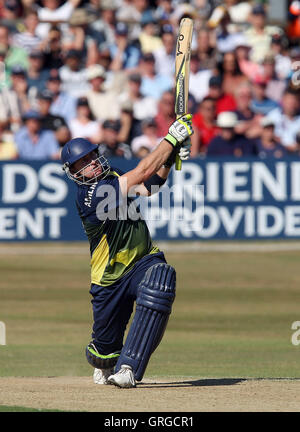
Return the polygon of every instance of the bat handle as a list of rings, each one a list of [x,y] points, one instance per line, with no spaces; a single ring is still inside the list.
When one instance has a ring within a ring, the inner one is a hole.
[[[179,171],[181,170],[182,162],[178,154],[176,155],[175,166],[176,170]]]

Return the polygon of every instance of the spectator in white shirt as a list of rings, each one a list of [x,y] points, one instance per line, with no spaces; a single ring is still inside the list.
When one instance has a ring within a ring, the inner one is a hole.
[[[284,93],[281,103],[281,108],[277,108],[273,110],[268,114],[267,118],[273,121],[275,125],[275,134],[279,139],[282,145],[283,145],[290,151],[295,151],[297,148],[296,137],[300,130],[300,103],[299,92],[293,89],[288,88]]]
[[[163,45],[158,49],[153,52],[155,58],[155,62],[156,68],[157,73],[164,75],[169,75],[172,80],[174,76],[175,53],[175,49],[176,43],[173,28],[171,25],[163,25],[161,37]]]
[[[81,56],[82,52],[77,50],[71,50],[65,55],[64,65],[59,69],[59,73],[62,83],[62,90],[70,95],[75,98],[85,95],[89,88],[88,80],[87,75],[87,69],[84,67],[82,67],[81,60]]]
[[[61,0],[42,0],[42,4],[43,6],[38,9],[38,17],[41,22],[37,28],[37,33],[42,39],[46,38],[50,28],[49,22],[66,22],[70,19],[71,15],[74,10],[79,4],[81,0],[67,0],[65,3],[61,4]]]

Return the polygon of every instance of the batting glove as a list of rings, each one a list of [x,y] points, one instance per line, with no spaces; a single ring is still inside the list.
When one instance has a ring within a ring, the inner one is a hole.
[[[192,126],[192,116],[191,114],[187,114],[181,117],[180,117],[171,125],[169,129],[169,133],[166,135],[165,140],[175,147],[180,145],[182,143],[194,133]]]
[[[191,143],[190,138],[187,138],[183,143],[178,153],[179,156],[182,161],[188,160],[190,158],[191,148]]]

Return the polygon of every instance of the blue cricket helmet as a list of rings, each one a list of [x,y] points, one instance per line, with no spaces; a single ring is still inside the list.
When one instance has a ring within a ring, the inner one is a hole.
[[[70,167],[74,163],[84,156],[93,151],[98,151],[98,146],[92,143],[88,140],[84,138],[74,138],[66,143],[63,147],[61,154],[61,158],[63,165],[67,164]]]
[[[100,178],[104,178],[108,173],[110,169],[109,163],[105,157],[99,155],[99,146],[94,144],[87,139],[83,138],[74,138],[69,141],[63,146],[61,154],[61,158],[63,165],[63,169],[66,173],[69,178],[74,181],[78,184],[83,185],[89,185],[95,182]],[[102,171],[100,175],[96,175],[91,178],[87,178],[83,175],[83,171],[91,164],[89,163],[83,168],[76,172],[71,172],[70,168],[74,163],[80,159],[93,151],[97,153],[98,158],[94,160],[99,162],[102,168]]]

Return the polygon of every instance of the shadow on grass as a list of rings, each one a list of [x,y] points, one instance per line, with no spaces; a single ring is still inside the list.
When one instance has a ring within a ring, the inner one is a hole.
[[[159,382],[155,383],[155,382],[151,383],[143,382],[139,383],[138,385],[144,388],[164,388],[181,387],[186,388],[184,387],[200,386],[198,387],[215,386],[229,386],[237,384],[248,380],[244,378],[217,378],[215,379],[206,379],[192,380],[172,382],[165,382],[167,383]]]

